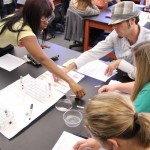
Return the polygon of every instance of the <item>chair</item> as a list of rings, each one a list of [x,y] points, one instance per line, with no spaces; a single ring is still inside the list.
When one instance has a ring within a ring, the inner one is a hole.
[[[84,21],[83,17],[78,14],[77,13],[72,11],[73,10],[68,9],[67,12],[66,18],[65,29],[65,36],[64,38],[65,40],[74,41],[74,44],[69,46],[70,50],[71,49],[74,47],[79,47],[83,46],[83,42],[84,28]]]

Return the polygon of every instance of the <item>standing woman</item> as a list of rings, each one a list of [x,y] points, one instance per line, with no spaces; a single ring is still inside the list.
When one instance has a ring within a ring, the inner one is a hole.
[[[99,15],[100,11],[98,7],[96,6],[92,0],[71,0],[69,5],[69,9],[83,17],[98,15]],[[91,28],[90,31],[90,39],[89,43],[91,47],[92,47],[98,43],[100,41],[105,39],[104,32],[104,30],[93,28]]]
[[[69,85],[70,87],[76,95],[76,96],[81,98],[81,97],[85,95],[85,93],[84,89],[68,76],[60,69],[57,66],[52,60],[48,58],[42,50],[41,46],[40,46],[36,36],[38,36],[41,32],[43,29],[43,40],[45,40],[47,34],[46,33],[46,29],[52,13],[52,6],[49,0],[27,0],[22,10],[21,8],[20,11],[15,13],[15,14],[1,20],[0,25],[0,47],[3,48],[10,44],[15,45],[13,46],[18,46],[20,45],[25,47],[32,56],[33,56],[43,65],[50,71],[54,74],[66,81]]]
[[[91,148],[91,150],[97,150],[101,147],[107,150],[150,150],[150,114],[142,113],[136,113],[136,111],[131,101],[130,101],[121,95],[120,94],[108,92],[109,93],[104,93],[97,95],[88,103],[85,114],[85,125],[93,137],[93,139],[89,139],[80,141],[74,146],[74,150],[82,150],[86,147]]]

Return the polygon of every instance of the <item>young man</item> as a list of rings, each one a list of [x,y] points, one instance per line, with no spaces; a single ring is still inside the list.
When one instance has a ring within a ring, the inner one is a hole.
[[[117,58],[117,61],[111,63],[107,69],[105,73],[107,75],[111,75],[112,71],[117,68],[127,73],[128,73],[129,77],[133,78],[134,80],[135,74],[135,68],[133,64],[133,60],[131,52],[131,48],[138,44],[139,43],[145,41],[150,40],[150,30],[147,29],[138,25],[139,17],[139,12],[136,7],[135,3],[131,1],[124,1],[118,3],[112,7],[111,14],[112,12],[110,24],[114,30],[110,33],[104,41],[99,42],[96,46],[80,55],[74,62],[65,68],[63,70],[67,72],[75,68],[79,68],[89,62],[101,58],[109,53],[114,50]]]

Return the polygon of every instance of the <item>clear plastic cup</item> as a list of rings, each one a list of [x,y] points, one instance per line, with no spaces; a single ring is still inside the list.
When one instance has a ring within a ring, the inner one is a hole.
[[[67,111],[63,114],[63,118],[65,122],[65,124],[69,127],[77,127],[81,122],[83,118],[83,117],[82,113],[76,110],[72,109],[72,110]]]

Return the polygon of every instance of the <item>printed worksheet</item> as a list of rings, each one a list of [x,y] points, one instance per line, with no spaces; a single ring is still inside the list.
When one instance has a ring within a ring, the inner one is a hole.
[[[61,92],[66,93],[70,90],[70,88],[68,84],[68,83],[61,79],[60,79],[56,82],[55,83],[53,77],[52,73],[51,73],[48,71],[45,72],[37,78],[43,81],[47,81],[46,82],[51,84],[51,87]],[[68,74],[77,84],[83,77],[84,79],[84,75],[81,74],[74,71],[70,71]]]
[[[78,72],[91,77],[105,82],[111,77],[117,73],[117,72],[115,69],[112,75],[108,77],[109,76],[104,75],[105,72],[108,66],[108,65],[104,63],[105,62],[99,60],[95,60],[95,61],[90,62],[83,66],[79,69],[76,71]]]

